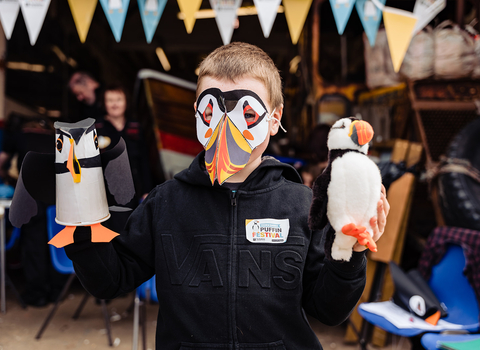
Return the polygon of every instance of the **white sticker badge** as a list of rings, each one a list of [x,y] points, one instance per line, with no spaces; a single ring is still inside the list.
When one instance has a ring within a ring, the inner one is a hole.
[[[246,229],[246,236],[247,240],[253,243],[283,243],[287,241],[289,230],[289,219],[248,219],[245,221]]]

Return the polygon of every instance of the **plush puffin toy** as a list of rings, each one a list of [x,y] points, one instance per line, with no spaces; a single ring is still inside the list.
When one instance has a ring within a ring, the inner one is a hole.
[[[332,127],[329,133],[327,144],[329,151],[329,157],[328,164],[324,171],[315,181],[313,187],[313,199],[309,217],[309,225],[311,229],[323,229],[329,222],[331,227],[327,233],[325,247],[327,257],[337,260],[349,261],[352,254],[352,248],[357,241],[371,250],[376,252],[376,244],[372,238],[373,230],[370,225],[370,218],[377,216],[377,205],[381,195],[381,178],[380,171],[376,164],[367,157],[368,144],[373,137],[373,129],[370,124],[352,117],[338,120]]]

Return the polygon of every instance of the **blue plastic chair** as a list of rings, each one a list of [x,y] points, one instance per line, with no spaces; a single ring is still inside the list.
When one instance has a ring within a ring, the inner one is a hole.
[[[463,273],[465,265],[465,258],[462,247],[456,245],[450,245],[441,261],[432,268],[431,276],[428,282],[430,287],[439,301],[447,307],[448,315],[441,320],[464,326],[462,332],[478,332],[479,328],[479,307],[474,290]],[[361,316],[370,323],[383,329],[390,333],[406,337],[411,337],[430,334],[426,339],[430,342],[434,336],[443,336],[437,332],[437,333],[414,328],[400,329],[396,327],[382,316],[371,313],[359,308],[358,310]]]
[[[153,277],[145,282],[136,289],[134,304],[134,316],[133,335],[133,339],[132,350],[136,350],[138,345],[138,336],[139,324],[142,328],[142,339],[143,349],[146,350],[146,304],[151,302],[158,303],[158,298],[156,288],[156,279],[155,274]]]
[[[10,288],[16,298],[20,304],[23,309],[26,309],[27,307],[26,303],[24,301],[11,280],[8,274],[5,271],[5,286]],[[11,235],[8,241],[6,242],[5,247],[5,252],[13,248],[20,237],[20,232],[21,232],[19,228],[14,227]]]
[[[64,298],[76,276],[72,261],[66,255],[64,248],[57,248],[53,245],[49,245],[50,253],[53,266],[60,273],[70,275],[55,303],[53,307],[47,316],[35,338],[40,339],[44,331],[53,317],[60,303]],[[56,206],[49,206],[46,211],[47,223],[47,231],[49,240],[51,239],[65,227],[55,222],[56,212]],[[105,321],[105,325],[107,330],[107,334],[109,345],[113,346],[111,334],[110,321],[106,305],[105,300],[101,300],[102,310]],[[77,319],[81,312],[90,295],[86,290],[85,295],[72,318]]]
[[[16,242],[20,237],[20,232],[21,232],[20,228],[18,228],[14,227],[11,235],[9,239],[6,243],[5,247],[5,251],[12,249]]]

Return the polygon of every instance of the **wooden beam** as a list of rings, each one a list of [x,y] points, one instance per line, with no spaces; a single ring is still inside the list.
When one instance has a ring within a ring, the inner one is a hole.
[[[464,11],[465,5],[464,0],[456,0],[456,21],[462,28],[463,26]]]

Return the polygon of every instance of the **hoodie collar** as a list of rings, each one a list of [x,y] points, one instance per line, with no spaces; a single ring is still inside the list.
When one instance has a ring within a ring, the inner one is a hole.
[[[268,156],[264,156],[261,163],[247,178],[240,187],[239,190],[252,191],[266,189],[275,185],[284,178],[293,182],[302,183],[301,177],[295,169],[291,165],[283,163],[272,157]],[[204,159],[205,151],[203,151],[197,155],[188,168],[175,175],[174,178],[180,181],[194,185],[212,187],[212,186],[205,168],[205,161]],[[220,188],[227,188],[216,183],[213,187]]]

